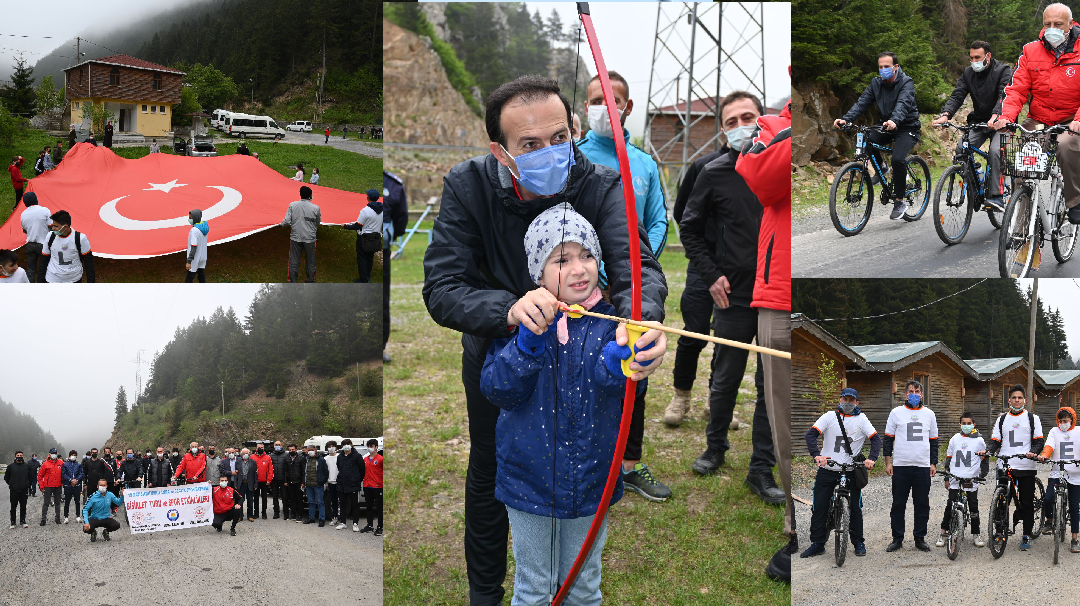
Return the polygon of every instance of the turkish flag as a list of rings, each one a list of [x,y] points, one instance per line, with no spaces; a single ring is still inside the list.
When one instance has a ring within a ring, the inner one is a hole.
[[[251,156],[235,155],[206,158],[151,154],[136,160],[123,159],[107,148],[80,142],[67,153],[59,167],[29,181],[27,191],[36,192],[39,204],[54,212],[65,210],[72,215],[72,228],[88,236],[94,256],[127,259],[153,257],[184,251],[191,227],[188,221],[189,210],[200,209],[210,228],[208,236],[209,245],[231,241],[281,224],[290,203],[300,199],[299,188],[305,185],[313,191],[312,202],[320,207],[323,225],[353,223],[368,200],[365,195],[297,182],[278,173]],[[15,249],[27,242],[20,221],[25,205],[21,205],[0,229],[0,248]]]

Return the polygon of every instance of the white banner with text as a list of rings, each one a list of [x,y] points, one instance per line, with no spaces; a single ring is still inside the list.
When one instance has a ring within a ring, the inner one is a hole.
[[[209,484],[205,483],[155,488],[124,488],[124,499],[126,511],[132,533],[142,533],[181,529],[210,525],[213,518],[213,509],[211,488]]]

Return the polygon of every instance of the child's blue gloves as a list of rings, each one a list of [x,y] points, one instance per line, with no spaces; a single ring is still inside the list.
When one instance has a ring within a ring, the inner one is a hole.
[[[621,365],[621,362],[630,358],[632,354],[630,347],[625,345],[619,345],[614,339],[605,345],[603,352],[605,365],[612,376],[624,376]],[[651,348],[655,345],[654,341],[643,347],[639,347],[637,351],[643,351]],[[638,362],[638,364],[644,367],[651,365],[655,360],[651,360],[647,362]]]
[[[546,331],[540,335],[535,334],[526,328],[519,326],[516,342],[520,350],[525,353],[534,356],[539,356],[544,352],[547,339],[549,334],[554,334],[557,329],[557,323],[563,312],[558,312],[555,317],[555,320],[551,323]]]

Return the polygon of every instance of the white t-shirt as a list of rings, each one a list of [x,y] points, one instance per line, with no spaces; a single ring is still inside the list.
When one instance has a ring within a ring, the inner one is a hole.
[[[1000,442],[1001,447],[997,454],[1004,455],[1020,455],[1030,451],[1032,439],[1039,439],[1044,437],[1041,421],[1039,415],[1033,415],[1034,435],[1032,437],[1031,422],[1028,417],[1029,412],[1025,410],[1018,415],[1007,412],[1001,415],[993,422],[992,439]],[[1035,460],[1018,458],[1009,460],[1010,468],[1018,470],[1036,470],[1036,464]],[[1003,440],[998,428],[1000,424],[1005,435]],[[1004,468],[1002,463],[999,459],[998,464],[999,469]]]
[[[364,206],[358,217],[357,222],[363,225],[361,233],[378,233],[382,232],[383,220],[383,213],[378,213],[368,206]]]
[[[1080,426],[1075,426],[1070,430],[1063,433],[1059,427],[1053,427],[1047,435],[1046,446],[1050,446],[1053,450],[1050,458],[1054,461],[1071,461],[1080,460]],[[1080,467],[1073,465],[1067,465],[1065,469],[1069,484],[1080,485]],[[1056,465],[1051,470],[1050,478],[1056,478],[1061,475]]]
[[[328,482],[335,485],[338,474],[337,453],[325,455],[324,460],[328,466],[329,476]]]
[[[822,435],[823,442],[821,454],[841,464],[850,464],[852,460],[843,445],[843,436],[837,418],[836,411],[823,414],[812,426]],[[876,435],[876,431],[864,413],[856,416],[843,415],[844,421],[844,427],[851,442],[850,446],[852,454],[858,454],[866,441]]]
[[[951,457],[949,472],[963,478],[973,478],[978,476],[981,470],[982,458],[974,453],[986,450],[986,444],[980,433],[973,436],[966,436],[961,433],[957,433],[950,439],[947,449],[947,457]],[[953,489],[961,488],[958,481],[950,479],[948,483],[948,488]],[[972,488],[964,489],[968,491],[975,491],[979,488],[974,484]]]
[[[75,245],[74,236],[76,232],[72,230],[67,237],[61,237],[57,234],[50,247],[47,238],[42,254],[50,256],[46,273],[46,280],[51,283],[62,282],[78,282],[83,274],[83,265],[78,251]],[[82,255],[90,254],[90,244],[85,234],[80,233]]]
[[[47,208],[40,205],[34,205],[25,209],[22,214],[20,221],[22,229],[27,233],[27,243],[32,242],[45,244],[50,233],[48,226],[50,222],[51,211]]]
[[[11,276],[7,277],[0,275],[0,285],[4,284],[19,283],[29,283],[27,275],[24,269],[19,266]]]
[[[938,438],[938,430],[935,413],[925,406],[915,409],[902,405],[893,409],[888,418],[885,432],[887,436],[894,437],[892,460],[894,466],[930,467],[930,440]]]
[[[198,227],[193,226],[189,233],[187,251],[190,255],[192,247],[196,248],[191,263],[191,272],[201,268],[205,270],[207,258],[207,235],[202,232]]]

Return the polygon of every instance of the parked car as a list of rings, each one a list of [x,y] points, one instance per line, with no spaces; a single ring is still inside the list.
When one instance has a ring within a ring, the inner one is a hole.
[[[312,127],[311,122],[307,121],[296,121],[286,126],[286,131],[308,132],[312,132]]]
[[[215,157],[218,155],[211,135],[196,135],[188,150],[188,155],[194,157]]]
[[[173,153],[176,155],[188,155],[189,144],[187,139],[181,136],[174,136],[173,149]]]

